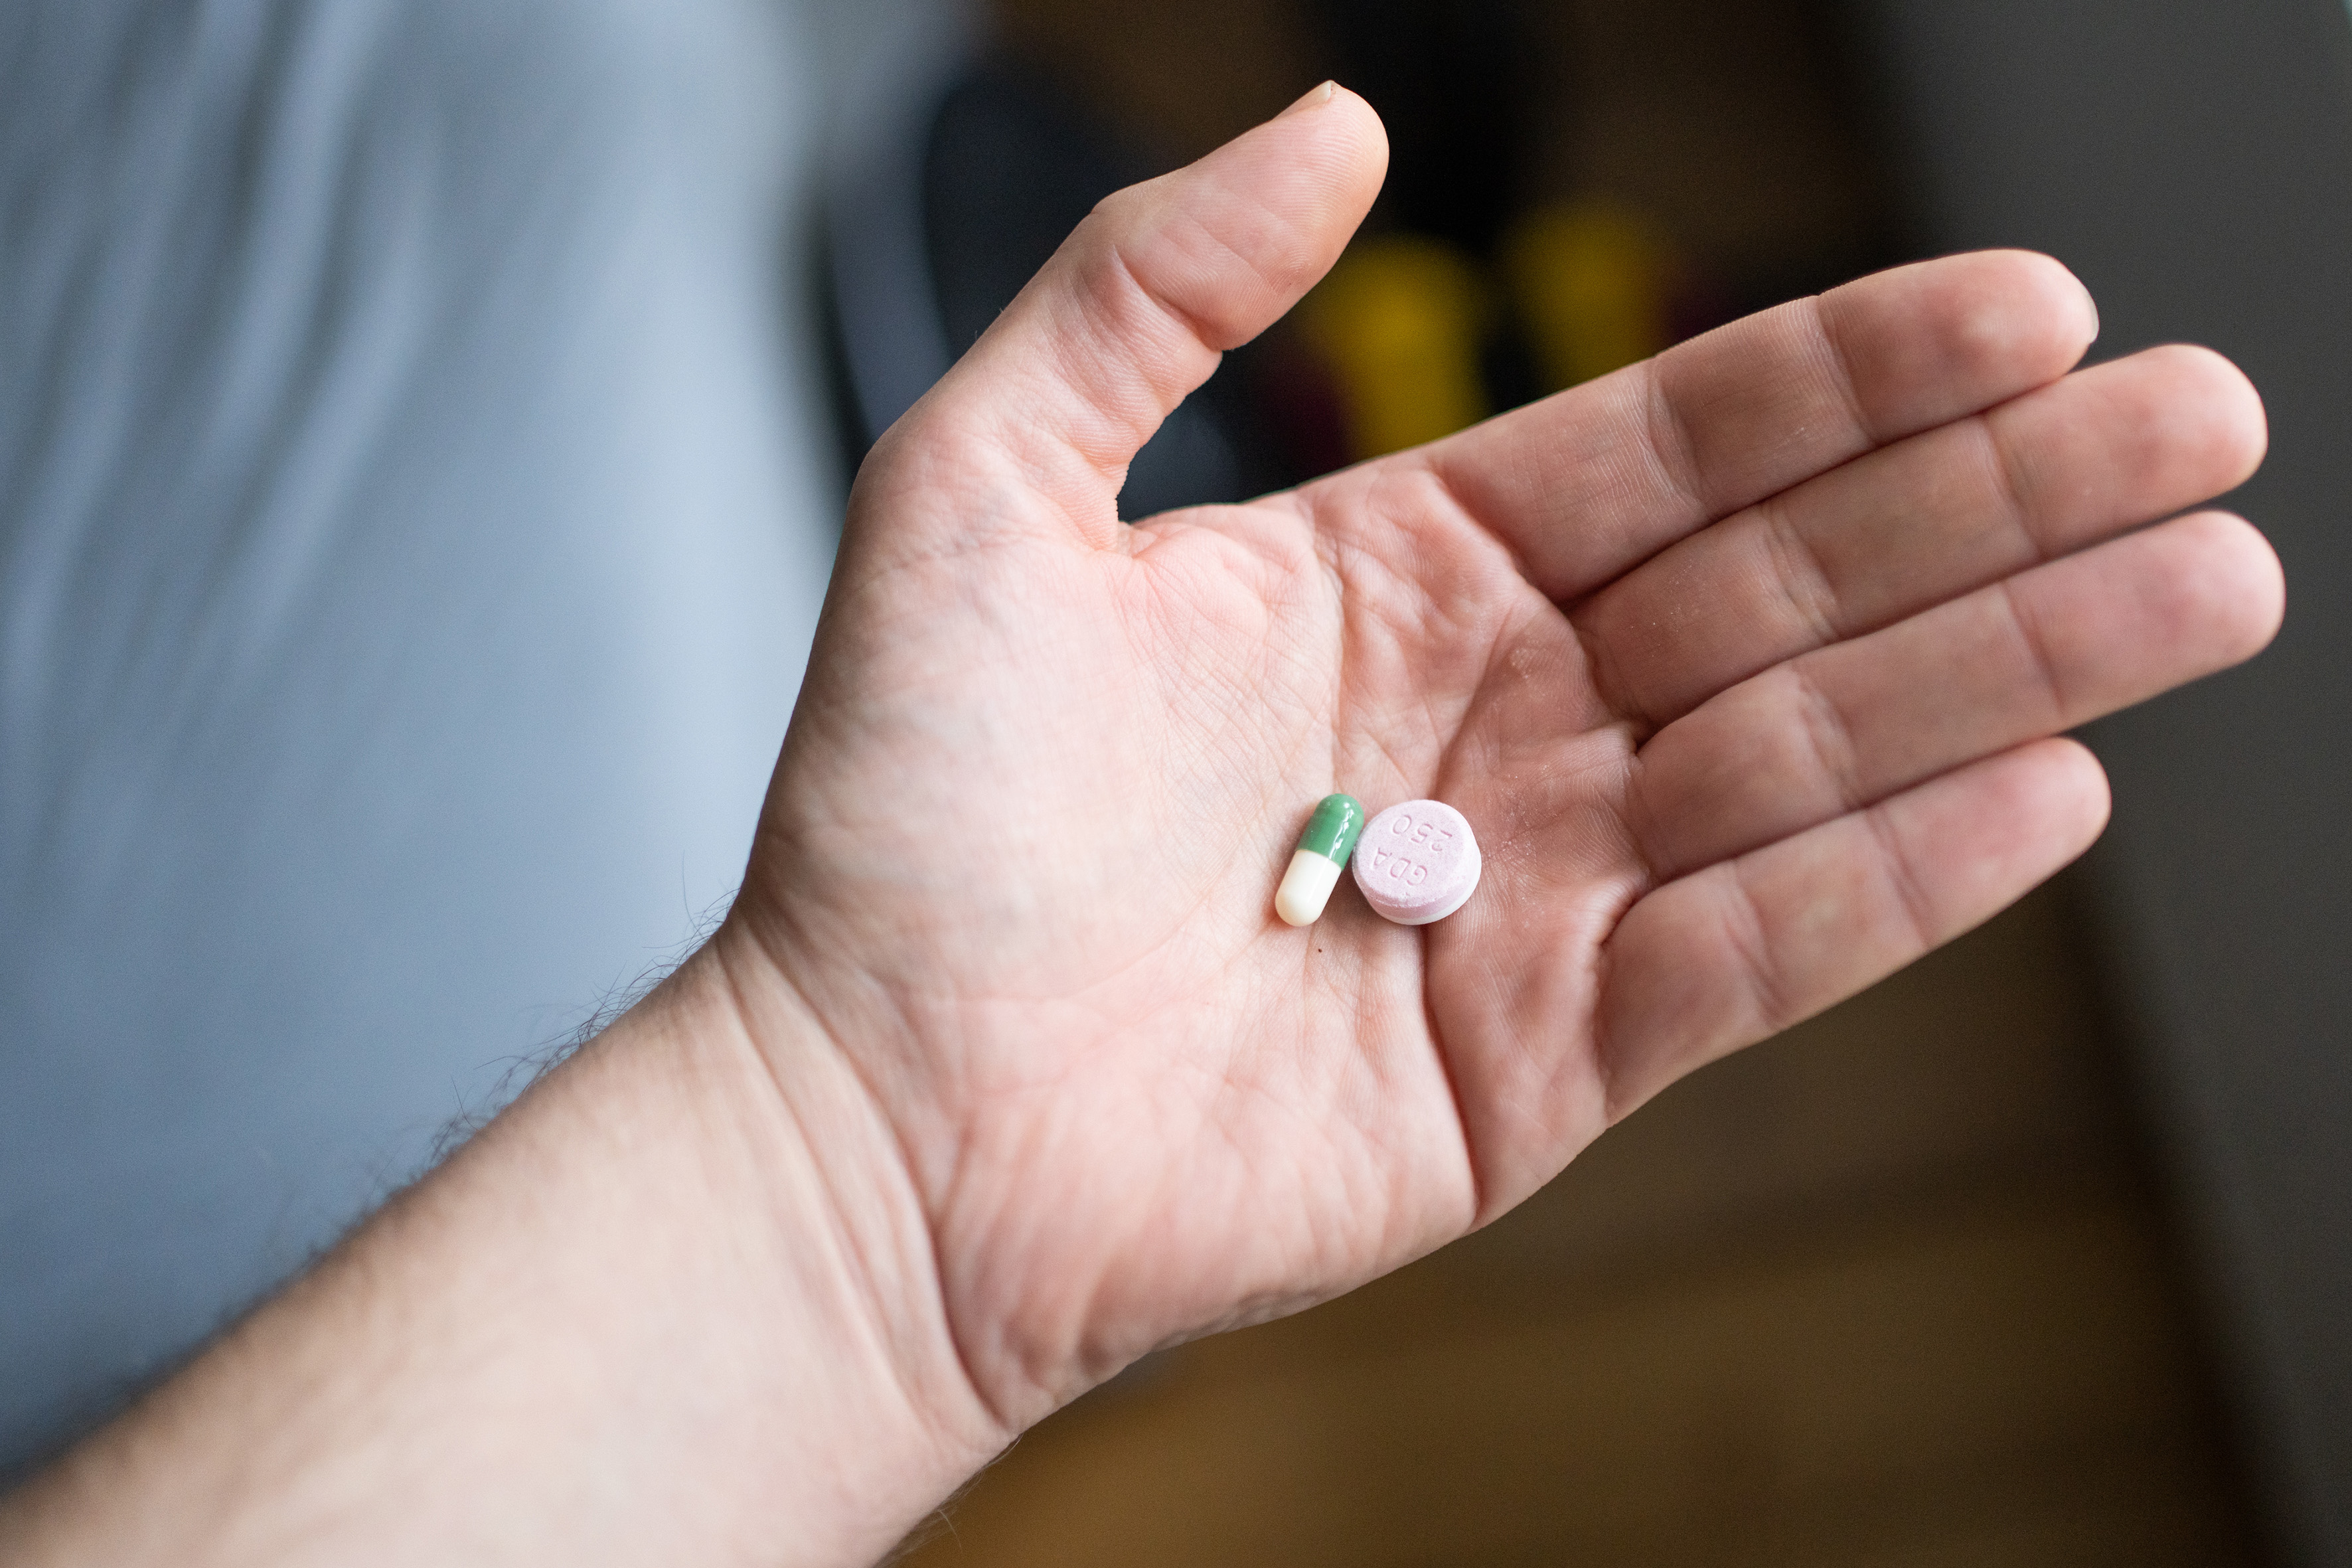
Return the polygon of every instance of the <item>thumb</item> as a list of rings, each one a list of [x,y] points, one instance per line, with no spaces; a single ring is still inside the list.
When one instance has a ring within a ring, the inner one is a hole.
[[[1087,542],[1106,545],[1118,535],[1115,504],[1129,462],[1168,414],[1214,371],[1223,352],[1251,340],[1287,310],[1333,264],[1370,207],[1385,173],[1388,142],[1378,117],[1360,97],[1328,82],[1277,116],[1186,168],[1106,197],[948,375],[884,438],[887,448],[919,442],[936,458],[942,443],[954,453],[953,472],[1001,481],[1009,472]],[[986,506],[978,514],[1008,522],[1003,507]],[[939,465],[919,460],[916,466],[937,476]]]

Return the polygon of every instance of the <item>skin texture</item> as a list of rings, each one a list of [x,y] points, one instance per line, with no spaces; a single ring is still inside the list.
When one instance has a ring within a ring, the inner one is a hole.
[[[796,989],[850,1054],[907,1151],[961,1356],[987,1409],[1015,1430],[1156,1344],[1297,1308],[1344,1290],[1496,1216],[1672,1078],[1830,1005],[1986,918],[2088,846],[2107,809],[2096,763],[2053,732],[2253,652],[2279,617],[2277,566],[2253,530],[2213,515],[2101,541],[2238,483],[2259,459],[2263,425],[2252,388],[2211,354],[2168,349],[2062,382],[2096,331],[2085,292],[2048,259],[1993,254],[1904,269],[1766,314],[1455,437],[1248,505],[1117,522],[1121,467],[1165,412],[1322,273],[1375,194],[1385,146],[1368,107],[1342,92],[1257,131],[1191,169],[1107,201],[970,356],[886,438],[861,477],[814,671],[772,792],[734,933]],[[1370,801],[1444,798],[1480,826],[1487,890],[1459,916],[1418,933],[1381,922],[1346,888],[1310,931],[1275,921],[1267,897],[1312,803],[1335,788]]]
[[[2096,331],[2086,294],[2050,259],[1997,253],[1910,267],[1764,314],[1467,433],[1248,505],[1118,521],[1123,467],[1168,410],[1323,274],[1377,191],[1386,142],[1362,100],[1328,88],[1196,165],[1108,200],[969,355],[883,440],[859,477],[818,647],[730,920],[678,975],[279,1300],[0,1512],[0,1558],[40,1562],[866,1562],[1028,1425],[1153,1346],[1323,1300],[1493,1219],[1674,1078],[1839,1000],[1991,914],[2087,847],[2107,811],[2097,764],[2059,731],[2254,653],[2282,613],[2277,563],[2251,527],[2210,511],[2157,522],[2244,479],[2265,439],[2255,394],[2215,355],[2169,348],[2069,376]],[[1420,930],[1381,921],[1346,882],[1311,929],[1277,921],[1271,893],[1314,802],[1340,788],[1370,803],[1439,797],[1478,825],[1486,881],[1459,916]]]

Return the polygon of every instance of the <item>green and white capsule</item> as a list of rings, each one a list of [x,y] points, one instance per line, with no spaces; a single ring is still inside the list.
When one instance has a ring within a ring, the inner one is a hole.
[[[1330,895],[1357,843],[1367,816],[1361,805],[1349,795],[1333,794],[1319,802],[1301,837],[1281,882],[1275,901],[1276,912],[1285,922],[1297,928],[1310,925],[1321,916]]]

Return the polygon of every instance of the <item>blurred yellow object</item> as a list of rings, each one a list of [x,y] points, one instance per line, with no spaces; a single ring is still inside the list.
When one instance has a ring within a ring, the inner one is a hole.
[[[1618,209],[1595,205],[1544,208],[1521,220],[1504,247],[1504,265],[1516,301],[1530,333],[1539,366],[1553,391],[1573,385],[1654,355],[1671,342],[1667,301],[1671,261],[1667,249],[1643,221]]]
[[[1392,452],[1453,433],[1484,417],[1488,411],[1479,373],[1479,348],[1486,315],[1486,295],[1470,262],[1445,243],[1416,237],[1391,236],[1358,241],[1304,303],[1300,321],[1338,380],[1352,456],[1359,459]]]

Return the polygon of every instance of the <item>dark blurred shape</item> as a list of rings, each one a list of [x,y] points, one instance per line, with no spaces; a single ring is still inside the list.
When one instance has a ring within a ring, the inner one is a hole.
[[[967,351],[1104,195],[1151,175],[1145,163],[1038,79],[1012,66],[999,64],[974,71],[951,86],[929,125],[922,176],[925,248],[943,330],[954,355]]]
[[[1522,0],[1316,0],[1311,9],[1328,42],[1338,76],[1376,106],[1390,132],[1391,163],[1379,214],[1383,224],[1434,237],[1478,256],[1489,254],[1528,195],[1529,65],[1536,58]]]
[[[1395,233],[1360,238],[1299,310],[1306,338],[1330,373],[1339,391],[1350,457],[1371,458],[1441,438],[1491,413],[1481,362],[1492,312],[1489,289],[1475,263],[1455,246],[1424,235]]]
[[[834,328],[845,380],[844,407],[857,458],[949,364],[971,347],[1104,196],[1157,173],[1147,155],[1124,143],[1070,99],[1017,66],[998,60],[971,68],[947,87],[922,136],[919,158],[832,205]],[[1238,500],[1293,477],[1255,436],[1246,374],[1228,365],[1171,413],[1132,463],[1118,503],[1129,520],[1182,506]]]
[[[1559,204],[1529,212],[1514,226],[1500,260],[1547,392],[1575,385],[1652,356],[1679,339],[1684,312],[1677,310],[1685,268],[1653,224],[1641,215],[1608,203]]]
[[[1865,11],[1903,125],[1923,227],[1937,247],[2021,245],[2051,251],[2084,279],[2101,307],[2100,358],[2183,339],[2214,345],[2248,372],[2269,408],[2273,447],[2262,473],[2231,500],[2269,534],[2285,566],[2289,609],[2276,645],[2251,665],[2098,723],[2090,734],[2115,783],[2116,821],[2092,864],[2148,1084],[2228,1347],[2231,1384],[2294,1562],[2352,1565],[2352,815],[2345,806],[2352,763],[2352,22],[2340,0],[1876,0]]]

